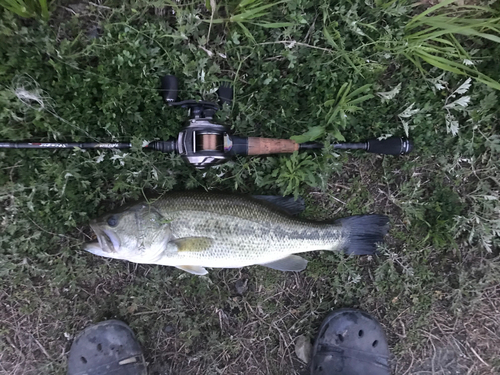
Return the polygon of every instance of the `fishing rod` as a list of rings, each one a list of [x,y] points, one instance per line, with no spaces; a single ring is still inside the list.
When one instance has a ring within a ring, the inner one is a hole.
[[[323,149],[325,144],[317,142],[298,143],[289,139],[280,139],[253,137],[241,137],[233,135],[227,127],[213,121],[213,117],[224,103],[231,104],[233,96],[232,86],[223,84],[218,90],[219,104],[211,102],[191,100],[177,101],[178,89],[178,82],[176,76],[169,75],[162,77],[160,92],[166,104],[172,107],[177,106],[188,109],[190,118],[186,127],[181,131],[176,139],[164,141],[153,141],[146,145],[144,149],[159,151],[165,153],[177,153],[186,161],[197,168],[202,169],[214,165],[223,163],[238,155],[250,156],[292,153],[296,151],[315,150]],[[409,140],[397,137],[391,137],[386,139],[372,139],[358,143],[338,143],[332,144],[334,149],[343,150],[361,150],[372,153],[391,155],[405,155],[412,151],[413,145]],[[82,142],[59,143],[53,142],[0,142],[0,149],[71,149],[75,148],[86,149],[128,149],[132,147],[131,143],[122,142],[116,143]]]

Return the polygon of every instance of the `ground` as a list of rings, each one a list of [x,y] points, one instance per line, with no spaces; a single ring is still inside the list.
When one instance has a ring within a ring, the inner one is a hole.
[[[152,374],[308,374],[308,367],[295,355],[295,344],[300,335],[312,340],[323,318],[332,310],[343,307],[361,308],[378,318],[386,330],[393,357],[391,362],[393,374],[496,374],[500,372],[500,339],[499,180],[498,91],[479,80],[442,70],[421,60],[422,71],[415,66],[406,24],[434,3],[298,0],[275,3],[265,2],[194,2],[144,1],[50,2],[50,19],[22,19],[0,9],[0,141],[108,141],[131,140],[135,148],[126,152],[67,150],[46,151],[5,149],[0,152],[0,373],[10,374],[65,374],[67,353],[76,334],[90,324],[112,317],[130,324],[142,346]],[[284,273],[258,266],[235,269],[211,269],[207,276],[197,277],[170,267],[141,265],[97,257],[81,249],[92,237],[88,220],[143,196],[185,189],[232,191],[244,194],[294,194],[306,198],[305,218],[323,220],[364,213],[387,214],[392,227],[377,256],[351,257],[329,252],[307,253],[308,268],[300,273]],[[332,150],[278,157],[238,158],[222,166],[198,172],[175,155],[141,151],[142,142],[173,137],[183,127],[187,112],[165,106],[158,94],[159,76],[174,73],[180,80],[180,99],[214,99],[214,91],[225,80],[236,88],[233,104],[217,114],[239,136],[288,137],[315,133],[322,142],[357,141],[388,135],[407,136],[416,144],[412,154],[398,157]],[[494,40],[456,36],[479,71],[498,82],[500,49]],[[451,50],[440,56],[458,61]],[[475,11],[463,17],[484,18]]]

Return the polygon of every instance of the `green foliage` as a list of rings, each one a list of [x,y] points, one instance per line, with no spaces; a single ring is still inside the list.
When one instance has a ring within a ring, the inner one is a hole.
[[[500,91],[500,85],[499,81],[479,71],[474,65],[475,57],[471,55],[457,38],[459,35],[472,39],[482,38],[494,43],[500,43],[500,18],[495,10],[486,7],[468,6],[447,7],[457,0],[446,0],[414,16],[405,27],[405,37],[404,42],[400,47],[396,47],[396,53],[402,54],[415,64],[423,72],[422,61],[443,70],[462,75],[469,76]]]
[[[351,82],[347,83],[344,83],[339,90],[335,99],[328,100],[324,104],[325,107],[330,108],[327,115],[327,124],[332,124],[337,120],[339,120],[341,125],[344,130],[347,125],[347,114],[351,114],[362,110],[356,105],[373,98],[372,94],[364,94],[372,88],[370,84],[365,85],[351,92],[350,93],[351,86]],[[338,140],[346,141],[337,131],[333,134]],[[366,95],[358,96],[362,94]]]
[[[210,22],[210,24],[215,24],[232,23],[238,25],[239,27],[248,39],[255,42],[253,35],[245,25],[247,23],[266,28],[280,28],[282,27],[293,26],[293,23],[287,22],[270,22],[261,19],[269,15],[269,9],[279,4],[283,3],[283,1],[269,4],[265,4],[263,0],[242,0],[233,8],[229,5],[225,5],[224,8],[225,12],[223,12],[229,16],[226,18],[213,18],[217,8],[216,2],[207,2],[207,8],[211,8],[212,12],[212,16],[210,20],[205,20],[205,22]]]
[[[314,140],[322,136],[327,132],[331,132],[336,139],[341,141],[345,141],[345,139],[342,135],[339,128],[345,129],[347,125],[347,120],[348,114],[352,114],[363,110],[358,105],[365,101],[375,97],[371,94],[365,94],[371,89],[371,84],[365,85],[351,92],[351,82],[347,82],[342,85],[334,99],[327,100],[323,105],[328,109],[326,126],[317,126],[309,129],[307,132],[300,136],[293,136],[292,139],[300,143]],[[337,121],[340,126],[336,126]]]
[[[30,18],[41,17],[46,20],[50,17],[49,16],[47,0],[0,0],[0,6],[1,6],[19,16],[26,18]]]
[[[293,194],[296,199],[299,196],[304,184],[311,186],[318,186],[321,180],[320,179],[319,174],[321,170],[319,164],[315,158],[311,155],[295,152],[290,156],[284,156],[279,159],[279,166],[272,171],[269,177],[264,178],[262,186],[277,186],[280,190],[280,194],[285,195]]]
[[[297,0],[249,2],[221,1],[214,8],[197,2],[160,0],[126,2],[111,0],[53,17],[49,23],[21,19],[4,10],[0,16],[0,139],[54,141],[131,141],[134,147],[126,152],[106,150],[0,150],[0,266],[2,367],[20,369],[25,374],[64,374],[68,339],[92,322],[116,317],[132,325],[155,372],[219,374],[258,368],[261,373],[297,374],[299,370],[290,349],[297,334],[314,336],[323,316],[337,307],[358,307],[377,314],[387,328],[401,374],[411,368],[410,352],[418,358],[433,350],[425,333],[439,329],[436,322],[457,322],[456,327],[467,326],[484,301],[495,297],[499,270],[495,256],[500,246],[498,92],[478,80],[465,80],[462,74],[420,62],[422,72],[404,54],[407,37],[415,36],[410,45],[436,48],[439,57],[460,63],[468,53],[480,73],[499,81],[500,65],[491,63],[500,52],[499,43],[470,32],[496,35],[491,22],[476,20],[466,35],[455,30],[474,14],[462,11],[457,19],[448,16],[446,6],[407,25],[420,10],[403,2]],[[82,251],[82,243],[91,239],[88,220],[141,197],[189,189],[257,194],[290,194],[303,196],[307,201],[304,217],[329,220],[356,214],[381,213],[391,217],[391,229],[378,257],[351,258],[327,252],[305,254],[310,266],[300,274],[283,273],[257,266],[226,270],[211,269],[208,277],[193,277],[171,267],[140,265],[100,258]],[[221,81],[231,81],[235,88],[234,103],[216,115],[238,135],[296,139],[301,141],[316,140],[327,145],[323,152],[239,159],[200,172],[185,164],[178,155],[142,151],[142,142],[175,137],[186,122],[186,110],[164,106],[157,91],[162,74],[175,74],[179,79],[180,98],[213,100]],[[397,157],[333,150],[329,142],[341,140],[356,142],[382,136],[407,134],[415,144],[413,155]],[[479,354],[498,374],[498,343],[492,341]],[[448,17],[454,29],[428,24],[434,17]],[[235,292],[235,283],[241,279],[249,285],[243,297]],[[466,362],[480,373],[483,365],[473,355]],[[447,29],[450,33],[425,39]]]
[[[431,239],[435,247],[453,246],[453,237],[451,233],[451,229],[454,218],[462,213],[463,207],[457,194],[452,190],[450,188],[437,186],[437,187],[432,193],[425,205],[422,221],[427,225],[427,237],[423,240]]]

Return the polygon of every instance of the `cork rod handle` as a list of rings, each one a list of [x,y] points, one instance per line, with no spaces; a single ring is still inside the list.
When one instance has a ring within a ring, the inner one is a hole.
[[[299,144],[294,141],[287,139],[257,138],[259,137],[248,137],[248,155],[262,155],[271,154],[288,153],[292,153],[299,150]]]

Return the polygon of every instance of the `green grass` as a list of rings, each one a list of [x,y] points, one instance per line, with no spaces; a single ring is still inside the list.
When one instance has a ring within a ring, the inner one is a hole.
[[[466,50],[458,40],[457,36],[467,36],[479,40],[484,39],[490,42],[500,43],[500,20],[498,12],[490,8],[474,5],[457,7],[450,10],[445,9],[449,5],[456,2],[453,0],[446,0],[423,12],[414,16],[405,28],[405,44],[394,49],[402,54],[415,64],[422,71],[422,61],[440,69],[461,75],[472,76],[478,81],[500,91],[500,84],[496,78],[490,77],[479,71],[475,66],[472,54]]]
[[[49,11],[48,7],[47,0],[1,0],[0,5],[9,11],[21,17],[25,18],[40,17],[46,20],[49,18]]]
[[[500,184],[498,118],[499,94],[492,83],[500,80],[500,47],[496,40],[472,33],[449,33],[465,23],[478,33],[497,35],[498,9],[444,7],[432,13],[435,18],[419,16],[427,9],[402,1],[387,2],[300,0],[215,3],[159,1],[81,3],[52,1],[49,21],[19,18],[0,8],[0,140],[85,141],[133,140],[133,151],[68,151],[0,150],[0,372],[8,374],[65,374],[66,356],[75,334],[93,322],[116,317],[127,322],[138,335],[153,374],[231,374],[302,374],[306,367],[294,355],[294,340],[301,335],[312,338],[327,312],[340,307],[359,307],[375,315],[386,328],[397,374],[431,371],[484,374],[500,372],[499,309]],[[212,270],[207,277],[195,277],[169,267],[139,265],[99,258],[80,250],[91,234],[87,221],[126,202],[151,194],[184,189],[204,189],[256,194],[292,194],[305,196],[307,207],[304,217],[323,220],[364,213],[389,214],[392,227],[379,257],[350,258],[326,252],[308,254],[309,267],[300,274],[282,273],[257,266],[230,270]],[[260,158],[239,158],[216,168],[196,172],[177,156],[141,151],[142,141],[174,137],[184,125],[186,111],[165,106],[158,93],[160,75],[173,73],[180,79],[180,99],[212,99],[221,80],[234,82],[234,105],[218,114],[238,135],[288,138],[359,141],[380,136],[408,134],[416,146],[412,155],[397,158],[327,149],[322,153]],[[442,58],[462,66],[458,72],[416,57],[429,46]],[[248,289],[240,296],[235,283],[246,283]],[[462,65],[464,57],[471,56],[474,66]],[[433,21],[446,33],[438,36]],[[459,16],[446,23],[443,17]]]

